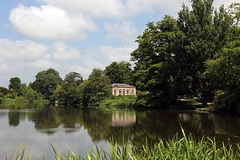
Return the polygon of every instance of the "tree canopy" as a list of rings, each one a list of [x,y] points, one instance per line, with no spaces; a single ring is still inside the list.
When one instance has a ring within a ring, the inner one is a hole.
[[[131,53],[132,59],[135,63],[133,74],[133,80],[138,88],[140,90],[149,92],[149,97],[148,103],[153,103],[156,99],[159,101],[163,101],[169,104],[175,97],[174,93],[170,88],[172,80],[172,73],[169,71],[172,71],[173,58],[172,51],[172,40],[175,36],[175,33],[177,22],[175,19],[169,16],[165,16],[162,21],[157,22],[156,25],[152,22],[147,24],[148,28],[144,31],[143,35],[139,36],[136,42],[138,42],[138,47],[135,51]]]
[[[119,62],[112,62],[110,65],[106,66],[105,71],[106,75],[110,78],[112,84],[113,83],[121,83],[132,84],[132,73],[131,64],[128,62],[123,61]]]
[[[80,73],[74,72],[70,72],[70,73],[66,75],[63,81],[62,85],[59,85],[54,92],[56,99],[62,103],[63,104],[67,106],[72,106],[70,107],[78,106],[81,99],[81,98],[78,91],[78,87],[82,82],[83,84],[83,78]]]
[[[104,73],[105,72],[100,69],[96,68],[94,68],[91,74],[87,80],[79,86],[80,94],[82,98],[82,104],[84,107],[91,106],[98,106],[99,102],[104,99],[110,96],[111,95],[110,80]]]
[[[15,91],[19,91],[21,87],[21,81],[19,77],[13,77],[15,78],[11,78],[9,82],[10,82],[9,86],[9,90],[12,89]]]
[[[31,84],[30,83],[31,88],[32,88],[43,95],[44,97],[45,98],[51,101],[55,101],[54,92],[58,85],[60,85],[62,82],[62,80],[57,71],[51,68],[47,70],[44,70],[38,73],[35,77],[36,77],[35,81]]]
[[[191,11],[187,6],[183,5],[182,10],[179,11],[177,20],[169,16],[165,16],[162,20],[156,23],[148,23],[147,28],[137,39],[138,47],[135,51],[131,53],[132,59],[135,63],[135,67],[133,72],[133,76],[136,83],[140,90],[148,91],[148,99],[150,103],[157,99],[169,103],[176,102],[177,96],[185,96],[192,97],[197,96],[201,98],[204,106],[207,106],[207,101],[212,99],[214,96],[214,91],[211,84],[211,80],[203,73],[207,70],[205,64],[207,60],[212,59],[217,52],[221,50],[231,38],[231,29],[233,20],[222,5],[217,11],[212,7],[213,0],[191,0],[192,6]]]
[[[210,59],[212,60],[207,61],[207,65],[208,69],[207,68],[206,74],[212,79],[214,87],[216,91],[215,102],[215,109],[220,110],[225,110],[229,111],[240,112],[239,96],[240,92],[240,41],[238,40],[239,41],[234,41],[229,43],[226,47],[224,47],[222,51],[217,54],[216,53],[215,59]]]

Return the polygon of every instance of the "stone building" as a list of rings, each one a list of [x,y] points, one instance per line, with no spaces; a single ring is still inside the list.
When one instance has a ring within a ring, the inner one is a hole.
[[[136,95],[136,87],[126,84],[118,83],[114,83],[111,85],[112,91],[112,95],[118,96],[121,95],[125,96],[130,95]]]

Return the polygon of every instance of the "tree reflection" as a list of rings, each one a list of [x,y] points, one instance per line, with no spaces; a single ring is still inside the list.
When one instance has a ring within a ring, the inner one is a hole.
[[[8,112],[8,118],[10,127],[11,126],[17,127],[20,123],[20,112],[15,111],[17,112],[14,111],[12,112]]]
[[[40,131],[44,133],[51,134],[55,133],[60,128],[69,128],[67,129],[63,129],[66,133],[70,133],[75,132],[80,129],[81,126],[79,122],[81,118],[81,114],[78,113],[80,112],[70,110],[68,111],[55,109],[53,110],[43,110],[36,112],[32,115],[30,119],[35,123],[35,128]]]
[[[104,141],[113,139],[119,144],[121,144],[124,136],[125,140],[130,142],[134,146],[141,148],[146,142],[146,138],[151,146],[161,138],[167,140],[173,138],[177,133],[181,136],[181,131],[180,124],[187,134],[192,134],[197,139],[201,139],[203,136],[212,138],[216,137],[216,140],[227,142],[232,141],[240,141],[240,117],[232,116],[209,114],[203,114],[192,112],[177,112],[165,110],[149,111],[142,111],[132,112],[126,111],[116,112],[92,110],[67,110],[54,109],[50,110],[35,110],[31,112],[12,111],[8,112],[9,125],[15,127],[19,125],[21,120],[28,118],[28,120],[34,122],[37,131],[51,135],[61,130],[62,130],[67,134],[71,134],[82,129],[87,131],[93,142]]]

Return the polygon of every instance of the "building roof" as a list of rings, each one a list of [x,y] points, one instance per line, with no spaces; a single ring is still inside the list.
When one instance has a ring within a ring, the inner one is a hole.
[[[135,87],[127,84],[119,83],[114,83],[110,86],[112,87],[123,88],[135,88]]]

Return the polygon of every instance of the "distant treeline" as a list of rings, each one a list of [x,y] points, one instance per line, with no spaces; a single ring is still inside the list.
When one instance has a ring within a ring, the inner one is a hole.
[[[111,97],[111,92],[110,83],[125,83],[132,84],[132,73],[131,64],[128,62],[121,61],[123,62],[114,62],[108,65],[104,71],[100,69],[96,68],[93,69],[91,74],[88,79],[84,80],[80,73],[75,72],[71,72],[65,76],[64,80],[59,76],[59,72],[51,68],[40,72],[35,76],[36,80],[28,85],[21,83],[21,79],[18,77],[11,78],[9,82],[10,83],[8,89],[0,86],[0,96],[3,102],[9,103],[10,101],[6,99],[19,99],[19,97],[25,98],[21,101],[27,104],[30,103],[43,100],[47,100],[51,103],[55,103],[55,101],[58,101],[58,104],[65,107],[72,107],[79,108],[91,106],[98,106],[101,101],[107,98]]]

